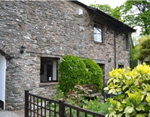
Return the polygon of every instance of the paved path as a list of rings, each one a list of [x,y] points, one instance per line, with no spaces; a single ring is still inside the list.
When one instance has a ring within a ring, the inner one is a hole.
[[[0,110],[0,117],[19,117],[17,114],[11,111]]]
[[[20,117],[24,117],[24,108],[23,110],[13,111],[15,113]]]

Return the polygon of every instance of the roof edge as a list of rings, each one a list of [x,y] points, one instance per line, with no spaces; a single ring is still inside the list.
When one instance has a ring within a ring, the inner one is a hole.
[[[102,11],[96,8],[90,7],[84,4],[83,3],[76,0],[77,1],[73,0],[75,1],[71,1],[69,2],[73,2],[89,10],[96,11],[94,12],[98,14],[96,15],[102,15],[106,17],[107,17],[116,24],[120,24],[121,26],[126,28],[130,30],[130,32],[135,32],[136,30],[127,25],[120,21],[116,19]]]

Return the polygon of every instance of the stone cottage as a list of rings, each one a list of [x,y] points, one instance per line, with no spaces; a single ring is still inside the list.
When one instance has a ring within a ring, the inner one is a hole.
[[[130,36],[135,30],[97,9],[92,8],[85,5],[77,1],[64,2],[62,1],[21,1],[15,2],[1,1],[0,4],[0,104],[1,108],[5,108],[10,110],[21,109],[24,107],[24,90],[27,89],[31,90],[33,93],[51,98],[55,91],[53,87],[59,82],[57,69],[58,67],[58,62],[62,55],[70,54],[79,56],[83,58],[90,58],[96,61],[100,65],[103,70],[104,76],[104,81],[106,84],[108,77],[108,72],[112,70],[112,68],[120,68],[129,66],[130,60]]]

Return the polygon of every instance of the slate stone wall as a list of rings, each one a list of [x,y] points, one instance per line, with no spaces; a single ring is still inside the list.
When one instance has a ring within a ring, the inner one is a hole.
[[[116,39],[116,64],[117,66],[116,67],[118,68],[118,65],[123,65],[125,69],[126,68],[130,66],[130,53],[129,49],[130,51],[130,47],[129,45],[128,50],[125,46],[125,41],[124,43],[125,37],[125,35],[118,35],[118,37]],[[130,35],[129,34],[129,39],[130,39]],[[129,41],[130,44],[130,40]]]
[[[93,40],[93,26],[89,24],[91,20],[90,18],[91,16],[85,9],[72,2],[51,2],[53,1],[45,2],[47,1],[41,2],[34,1],[22,2],[5,2],[1,1],[0,4],[0,49],[6,54],[4,55],[9,55],[10,60],[7,60],[6,90],[6,109],[12,110],[19,109],[23,108],[24,98],[24,89],[30,89],[33,93],[51,98],[54,93],[56,92],[54,88],[54,84],[43,87],[40,82],[40,60],[42,56],[49,57],[60,57],[65,54],[71,54],[79,56],[85,58],[89,58],[93,59],[98,63],[105,64],[105,78],[107,82],[108,76],[108,72],[111,71],[114,66],[114,30],[106,25],[103,26],[103,39],[104,39],[102,44],[96,43]],[[117,43],[117,61],[124,63],[125,67],[129,66],[129,51],[122,50],[123,40],[121,33],[116,39]],[[26,46],[24,54],[20,54],[20,49],[22,45]],[[83,9],[83,15],[78,15],[79,9]]]

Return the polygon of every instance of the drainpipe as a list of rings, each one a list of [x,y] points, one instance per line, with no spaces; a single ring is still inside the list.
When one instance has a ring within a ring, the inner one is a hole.
[[[131,67],[131,50],[130,52],[131,48],[131,33],[128,33],[128,41],[129,45],[128,43],[129,53],[129,67]]]
[[[116,32],[114,30],[114,68],[116,68]]]

